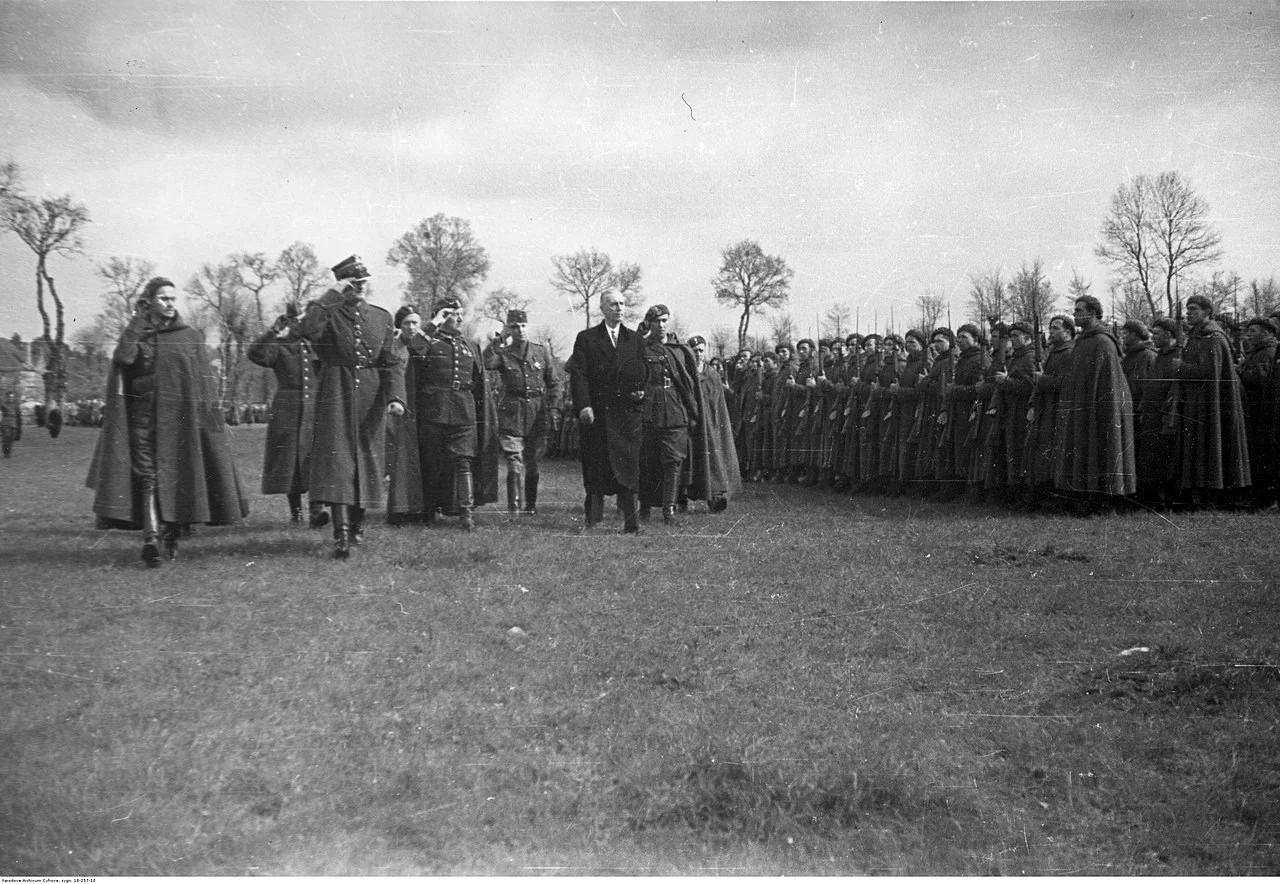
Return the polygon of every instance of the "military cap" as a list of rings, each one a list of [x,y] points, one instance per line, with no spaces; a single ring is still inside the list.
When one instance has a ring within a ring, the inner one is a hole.
[[[527,312],[522,309],[511,309],[507,311],[506,320],[507,324],[519,324],[528,322]]]
[[[928,342],[923,331],[915,328],[908,330],[905,334],[904,338],[913,338],[919,342],[923,346],[927,345]]]
[[[1008,326],[1009,333],[1016,331],[1020,331],[1024,334],[1030,337],[1034,336],[1034,331],[1030,323],[1020,320],[1014,322]]]
[[[331,270],[336,280],[363,280],[371,277],[361,257],[353,254],[332,267]]]
[[[1151,336],[1149,330],[1146,325],[1139,320],[1131,319],[1122,324],[1122,330],[1130,332],[1134,334],[1143,341],[1149,340]]]
[[[398,329],[406,318],[411,315],[421,315],[417,305],[407,304],[400,307],[394,315],[394,326]]]
[[[445,309],[459,310],[462,309],[462,302],[456,297],[450,296],[446,296],[437,300],[433,306],[433,315],[439,313],[440,310]]]
[[[687,345],[691,348],[701,345],[707,344],[705,338],[699,335],[695,335],[688,340]]]
[[[670,312],[666,306],[661,304],[656,304],[649,308],[646,313],[644,318],[646,322],[651,322],[664,315],[669,316]]]

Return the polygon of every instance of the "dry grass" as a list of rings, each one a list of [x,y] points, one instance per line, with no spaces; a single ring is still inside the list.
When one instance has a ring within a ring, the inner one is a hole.
[[[787,486],[753,486],[722,515],[692,514],[674,532],[654,523],[637,539],[610,529],[582,536],[577,464],[549,464],[538,518],[515,521],[482,510],[480,531],[376,527],[351,564],[330,563],[321,533],[285,527],[283,501],[257,497],[247,527],[198,530],[175,566],[147,572],[137,560],[138,535],[94,531],[83,479],[94,432],[70,427],[56,443],[32,431],[1,469],[0,539],[5,588],[0,624],[0,872],[31,875],[272,874],[1274,874],[1280,871],[1280,791],[1275,516],[1242,514],[1134,515],[1094,520],[1014,517],[992,509],[843,498]],[[256,489],[262,430],[241,428],[234,435],[248,487]]]

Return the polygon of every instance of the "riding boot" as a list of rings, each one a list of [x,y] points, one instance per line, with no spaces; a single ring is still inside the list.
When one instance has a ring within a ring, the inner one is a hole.
[[[522,508],[522,495],[525,485],[524,464],[509,463],[507,477],[507,493],[508,511],[513,514],[519,512]]]
[[[309,501],[308,507],[309,511],[309,526],[314,529],[323,527],[329,523],[330,519],[329,513],[324,508],[322,503],[315,501]]]
[[[537,500],[538,482],[539,477],[537,473],[529,471],[526,466],[524,481],[524,509],[526,513],[533,515],[537,514],[536,504]]]
[[[672,526],[677,525],[676,514],[676,508],[682,463],[663,464],[662,487],[661,485],[663,521],[665,525]]]
[[[364,539],[364,524],[365,508],[352,505],[348,506],[348,528],[351,546],[360,545]]]
[[[295,492],[291,492],[287,494],[287,498],[290,510],[290,521],[294,524],[301,524],[302,518],[301,493]]]
[[[341,560],[349,559],[351,555],[351,547],[347,505],[335,503],[330,504],[334,543],[333,558]]]
[[[159,535],[161,529],[158,503],[154,481],[144,481],[142,488],[143,520],[144,539],[141,556],[147,567],[154,568],[160,566]]]
[[[618,507],[622,510],[624,517],[624,533],[629,534],[639,533],[638,512],[636,493],[630,490],[621,492],[617,496]]]
[[[465,531],[470,531],[474,528],[473,507],[473,493],[472,476],[469,463],[465,461],[455,467],[454,479],[455,483],[455,494],[461,527]]]

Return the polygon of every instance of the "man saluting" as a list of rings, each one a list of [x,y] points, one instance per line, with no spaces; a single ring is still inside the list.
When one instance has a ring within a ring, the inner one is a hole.
[[[349,559],[352,546],[362,542],[365,509],[382,505],[385,468],[385,414],[404,414],[403,376],[390,313],[365,301],[365,289],[370,276],[360,256],[353,255],[331,268],[337,284],[308,305],[296,332],[311,343],[319,363],[309,489],[312,500],[327,503],[331,508],[335,559]]]

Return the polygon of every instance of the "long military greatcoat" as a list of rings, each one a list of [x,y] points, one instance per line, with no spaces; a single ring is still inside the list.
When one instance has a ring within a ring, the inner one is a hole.
[[[1277,452],[1280,447],[1275,435],[1280,429],[1275,420],[1277,402],[1272,398],[1277,342],[1273,339],[1248,353],[1238,370],[1242,384],[1251,473],[1255,490],[1265,496],[1272,496],[1279,476]]]
[[[728,498],[742,489],[741,472],[731,429],[732,419],[727,406],[724,386],[716,369],[704,363],[698,377],[703,418],[691,434],[692,455],[691,460],[692,475],[686,494],[691,499],[712,500],[719,497]]]
[[[250,346],[247,356],[251,362],[273,371],[277,382],[277,390],[271,404],[271,416],[266,435],[261,490],[265,494],[302,493],[308,491],[309,467],[315,417],[316,374],[313,367],[314,355],[308,343],[292,334],[280,339],[274,331],[269,331]]]
[[[125,340],[134,333],[127,330],[116,351],[109,373],[103,423],[85,485],[95,490],[93,509],[101,528],[142,528],[142,487],[132,473],[126,376],[140,346],[148,348],[154,361],[155,449],[157,492],[161,520],[185,524],[228,524],[245,517],[249,511],[230,448],[226,426],[212,381],[213,372],[208,362],[204,336],[179,319],[164,328],[149,327],[136,338]]]
[[[1035,379],[1030,406],[1034,413],[1028,433],[1024,458],[1024,481],[1028,486],[1052,484],[1057,457],[1055,445],[1060,441],[1058,424],[1061,419],[1060,396],[1064,380],[1069,372],[1075,344],[1074,337],[1063,342],[1053,344],[1046,355],[1041,375]]]
[[[1060,442],[1056,444],[1055,486],[1078,492],[1101,492],[1116,495],[1130,495],[1137,489],[1133,437],[1133,406],[1127,382],[1122,371],[1119,345],[1108,331],[1097,326],[1077,336],[1069,371],[1064,380],[1060,398]]]
[[[1232,366],[1230,344],[1226,334],[1216,322],[1208,320],[1188,333],[1178,374],[1180,402],[1179,462],[1181,466],[1180,486],[1184,489],[1226,489],[1248,487],[1251,481],[1240,381]]]
[[[308,305],[298,327],[298,334],[312,344],[319,362],[309,490],[312,501],[376,508],[382,504],[385,472],[385,429],[387,404],[394,402],[404,403],[403,377],[391,314],[365,301],[346,285],[339,285]]]

